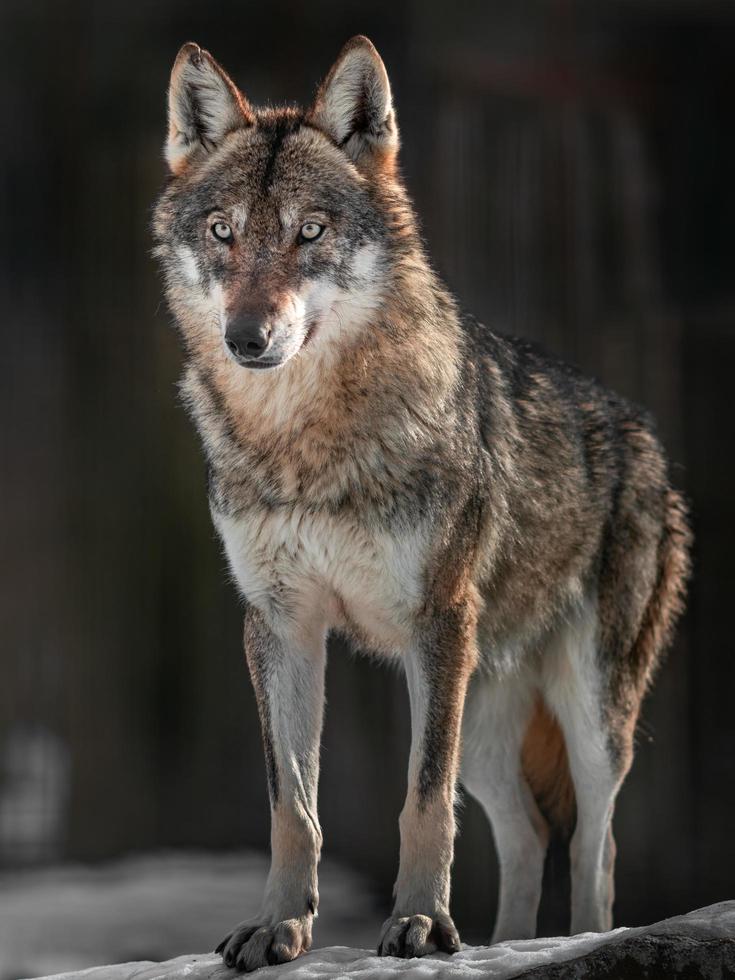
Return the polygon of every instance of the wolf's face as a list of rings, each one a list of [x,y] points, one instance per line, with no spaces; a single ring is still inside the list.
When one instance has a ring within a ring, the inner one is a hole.
[[[174,66],[169,97],[169,136],[166,151],[173,178],[157,205],[154,228],[171,303],[184,332],[204,333],[221,344],[221,354],[245,368],[276,368],[309,346],[328,347],[361,327],[381,303],[386,290],[389,240],[396,230],[396,211],[391,202],[397,135],[388,80],[382,63],[369,41],[359,37],[347,44],[307,113],[289,109],[255,111],[212,58],[193,44],[183,46]]]

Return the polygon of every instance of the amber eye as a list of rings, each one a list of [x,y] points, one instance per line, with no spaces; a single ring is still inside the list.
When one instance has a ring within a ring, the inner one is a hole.
[[[322,234],[325,227],[315,222],[306,222],[301,226],[300,233],[300,240],[306,242],[312,242],[317,240]]]
[[[231,241],[233,233],[229,225],[224,222],[218,221],[212,227],[212,233],[217,240],[223,242]]]

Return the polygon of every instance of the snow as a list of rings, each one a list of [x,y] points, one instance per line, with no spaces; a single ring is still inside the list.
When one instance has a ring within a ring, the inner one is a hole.
[[[381,980],[387,976],[411,980],[448,980],[452,978],[491,978],[497,980],[514,977],[520,972],[551,963],[558,963],[584,954],[609,940],[610,936],[626,933],[624,928],[608,934],[585,934],[575,937],[508,942],[489,947],[466,947],[452,956],[441,954],[410,960],[377,956],[374,951],[337,946],[313,950],[294,961],[277,967],[267,967],[253,975],[300,980],[343,980],[348,977],[363,980]],[[46,980],[168,980],[230,980],[238,975],[223,965],[221,957],[209,954],[202,956],[182,956],[162,964],[132,963],[98,968],[74,974],[59,974]]]
[[[182,949],[211,949],[227,928],[257,906],[269,862],[263,854],[168,854],[131,859],[94,868],[68,868],[0,875],[0,980],[39,977],[49,980],[234,980],[239,976],[212,953],[180,955]],[[642,928],[618,928],[608,933],[508,942],[490,946],[467,947],[453,956],[438,954],[420,959],[378,958],[372,946],[379,932],[380,914],[360,877],[325,860],[320,885],[321,900],[317,942],[325,944],[291,963],[256,971],[259,978],[301,980],[380,980],[395,977],[405,980],[445,980],[475,978],[510,980],[537,969],[577,959],[598,950],[614,965],[633,956],[657,956],[655,942],[662,938],[668,959],[689,969],[706,955],[735,968],[735,902],[725,902]],[[723,967],[700,975],[731,975]],[[328,944],[348,939],[355,947]],[[91,966],[106,961],[117,965]]]
[[[466,947],[453,956],[439,954],[421,959],[403,960],[390,957],[378,958],[373,951],[337,946],[317,949],[290,963],[257,971],[257,975],[280,980],[287,978],[302,980],[380,980],[387,977],[398,977],[404,980],[449,980],[456,978],[487,978],[491,980],[507,980],[528,975],[529,971],[577,959],[604,947],[610,964],[614,964],[617,950],[619,964],[629,963],[631,955],[651,967],[650,955],[659,956],[655,941],[665,942],[666,961],[678,974],[677,963],[690,975],[725,976],[735,965],[732,940],[735,936],[735,902],[725,902],[642,928],[619,928],[607,933],[501,943],[494,946]],[[182,956],[162,963],[140,962],[94,968],[80,973],[57,974],[43,980],[234,980],[235,971],[225,968],[219,956],[209,954],[201,956]],[[643,939],[650,945],[636,954],[632,947]],[[697,952],[698,943],[702,944],[702,952]]]

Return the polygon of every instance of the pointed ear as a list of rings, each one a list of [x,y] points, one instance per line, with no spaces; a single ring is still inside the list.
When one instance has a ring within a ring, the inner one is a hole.
[[[356,36],[346,43],[318,91],[314,104],[307,116],[307,121],[327,134],[353,161],[359,168],[366,171],[393,167],[399,144],[399,140],[389,80],[383,62],[370,40],[363,36]]]
[[[168,98],[168,136],[165,155],[171,171],[176,175],[180,174],[195,160],[204,157],[219,145],[227,134],[234,130],[254,123],[254,115],[247,101],[228,76],[207,51],[202,50],[197,44],[187,43],[180,49],[172,70]]]

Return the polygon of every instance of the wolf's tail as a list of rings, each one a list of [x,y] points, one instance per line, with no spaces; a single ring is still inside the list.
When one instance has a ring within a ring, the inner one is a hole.
[[[667,493],[664,521],[664,530],[659,547],[658,564],[658,578],[644,614],[640,629],[628,659],[628,667],[639,696],[642,697],[663,654],[671,641],[674,627],[683,610],[686,588],[691,569],[690,555],[692,536],[688,521],[688,509],[683,496],[677,490],[669,489]]]

